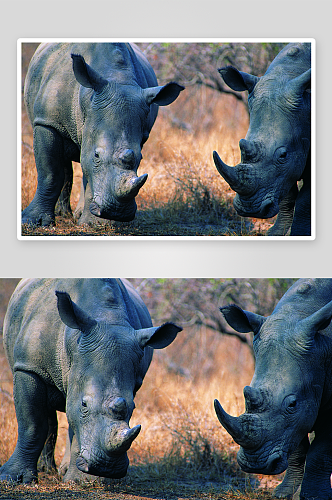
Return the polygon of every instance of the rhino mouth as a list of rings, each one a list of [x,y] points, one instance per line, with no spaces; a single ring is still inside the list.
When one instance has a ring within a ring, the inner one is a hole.
[[[270,454],[267,459],[260,462],[258,455],[253,455],[249,457],[242,448],[241,448],[237,455],[237,459],[240,466],[243,471],[248,473],[252,473],[268,475],[274,475],[279,474],[285,471],[288,465],[288,463],[281,451],[276,451]]]
[[[104,206],[100,203],[93,199],[89,207],[90,212],[94,215],[100,218],[122,222],[128,222],[132,221],[135,217],[137,206],[135,200],[125,203],[110,203],[106,206]]]
[[[79,470],[84,473],[101,477],[105,477],[114,479],[118,479],[122,478],[126,476],[129,464],[129,460],[126,453],[124,455],[118,456],[113,459],[109,457],[105,460],[99,460],[93,461],[86,458],[82,455],[79,456],[76,461],[76,465]]]
[[[255,206],[251,200],[246,200],[242,197],[237,194],[234,199],[233,203],[234,207],[239,215],[246,217],[268,218],[274,217],[278,213],[279,209],[279,205],[274,199],[269,196],[265,198],[259,206]]]

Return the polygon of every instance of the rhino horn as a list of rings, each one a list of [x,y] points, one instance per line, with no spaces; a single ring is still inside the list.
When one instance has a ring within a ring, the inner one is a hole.
[[[214,151],[213,156],[214,162],[217,169],[220,174],[230,186],[233,190],[240,194],[246,195],[250,195],[255,191],[256,187],[256,180],[255,169],[249,164],[241,163],[234,167],[229,166],[223,162],[216,151]]]
[[[221,424],[225,429],[232,437],[237,444],[246,449],[256,448],[258,443],[257,438],[257,432],[253,433],[248,431],[255,427],[255,416],[248,414],[244,414],[238,417],[234,417],[227,414],[220,404],[218,400],[214,400],[214,405],[215,411],[218,419]]]
[[[136,165],[136,159],[134,151],[131,149],[125,149],[119,156],[119,158],[124,166],[125,167],[130,168],[134,168]]]
[[[131,429],[124,421],[119,424],[113,424],[110,434],[106,437],[106,447],[109,452],[114,453],[125,453],[130,447],[132,443],[136,438],[140,432],[141,428],[141,425],[137,425]]]
[[[121,176],[118,182],[115,190],[115,194],[118,199],[125,200],[129,200],[135,197],[148,178],[148,174],[144,174],[138,178],[132,171],[122,175]]]
[[[248,386],[247,385],[244,389],[244,394],[246,406],[246,411],[250,412],[251,411],[256,411],[260,408],[261,408],[264,403],[263,393],[258,389]]]
[[[254,141],[250,141],[245,139],[240,139],[239,144],[241,152],[241,163],[245,163],[254,162],[258,160],[260,155],[261,149],[258,143]]]

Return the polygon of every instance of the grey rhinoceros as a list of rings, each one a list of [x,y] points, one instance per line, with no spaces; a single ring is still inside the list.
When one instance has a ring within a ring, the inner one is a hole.
[[[170,344],[181,329],[172,323],[166,323],[159,327],[153,327],[148,310],[131,284],[123,280],[109,279],[28,279],[19,283],[10,300],[4,323],[4,346],[14,377],[14,399],[18,425],[18,438],[15,450],[9,459],[0,469],[0,479],[28,483],[37,480],[37,462],[41,452],[47,467],[54,467],[54,448],[57,432],[57,421],[56,410],[66,413],[69,425],[70,445],[70,459],[64,481],[82,479],[85,473],[103,477],[120,478],[126,475],[129,462],[126,452],[140,431],[140,425],[129,429],[129,421],[135,407],[134,398],[142,383],[152,358],[154,348],[161,349]]]
[[[25,82],[25,101],[31,123],[33,127],[35,160],[38,173],[38,183],[36,193],[31,203],[22,213],[22,222],[46,226],[55,222],[54,209],[59,196],[59,212],[63,214],[71,213],[70,200],[73,173],[72,161],[80,162],[83,174],[84,202],[80,199],[79,223],[96,222],[99,218],[130,222],[135,216],[137,206],[134,198],[147,179],[147,173],[137,178],[137,171],[142,157],[141,150],[148,137],[157,115],[158,106],[164,106],[173,102],[184,88],[173,82],[159,87],[152,68],[143,54],[134,43],[52,43],[39,45],[30,63]]]
[[[278,474],[287,469],[283,482],[275,489],[274,496],[290,498],[300,486],[300,499],[332,499],[332,492],[330,478],[332,471],[332,333],[332,279],[299,279],[284,295],[270,316],[265,317],[246,311],[235,305],[222,307],[221,311],[229,325],[239,332],[254,332],[253,344],[256,363],[254,375],[250,385],[244,388],[246,412],[238,417],[228,415],[216,399],[215,408],[219,421],[241,447],[238,453],[238,463],[245,472],[265,474]],[[313,430],[315,436],[310,445],[308,436]]]
[[[270,218],[278,214],[277,221],[267,234],[275,236],[289,233],[294,236],[311,234],[311,163],[310,159],[311,117],[311,43],[291,43],[284,48],[273,61],[264,75],[260,78],[240,71],[231,66],[220,68],[219,72],[227,85],[237,91],[248,91],[248,104],[250,116],[249,128],[245,139],[240,139],[241,163],[234,167],[227,166],[220,158],[215,150],[212,154],[218,171],[236,193],[233,204],[239,215],[260,218]],[[299,180],[303,181],[302,188],[298,189]]]

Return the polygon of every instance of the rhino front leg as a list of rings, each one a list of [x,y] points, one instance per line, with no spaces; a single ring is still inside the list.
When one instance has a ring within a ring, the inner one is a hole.
[[[329,421],[317,426],[315,430],[315,437],[310,445],[308,452],[303,480],[302,482],[300,498],[302,500],[331,500],[332,498],[331,478],[332,466],[332,431],[330,421]]]
[[[79,482],[93,481],[98,478],[92,475],[86,474],[82,472],[78,469],[76,465],[76,461],[79,455],[79,447],[75,435],[69,426],[67,437],[65,454],[59,469],[61,473],[65,472],[63,477],[63,481],[66,482],[72,481]]]
[[[12,455],[9,459],[0,469],[0,480],[7,480],[17,482],[29,483],[37,481],[37,464],[38,458],[43,448],[48,432],[47,405],[47,389],[40,377],[33,373],[20,371],[16,371],[14,375],[14,398],[16,414],[18,425],[18,437],[16,446]]]
[[[110,220],[95,216],[91,213],[89,208],[93,198],[90,187],[89,183],[83,179],[82,185],[81,187],[80,198],[74,214],[74,215],[77,220],[78,225],[88,224],[91,225],[100,224],[109,222]]]
[[[73,181],[73,171],[72,164],[71,160],[66,160],[63,165],[65,175],[64,180],[63,187],[55,207],[55,214],[61,216],[67,217],[72,215],[72,212],[70,202],[70,198],[72,189]]]
[[[22,213],[22,223],[29,223],[35,225],[47,226],[53,224],[55,220],[54,212],[55,206],[61,192],[64,183],[65,175],[63,166],[65,162],[64,153],[63,140],[60,134],[56,130],[51,127],[39,126],[34,126],[34,151],[38,176],[38,183],[36,193],[32,201],[29,205]]]
[[[292,225],[293,220],[295,203],[298,193],[298,188],[296,183],[291,189],[284,199],[280,202],[278,215],[275,224],[268,230],[267,235],[270,236],[282,236],[287,235]]]
[[[58,426],[58,422],[57,418],[56,411],[51,411],[48,416],[48,433],[44,447],[38,461],[38,470],[48,472],[56,471],[56,467],[54,455],[54,451],[57,438]]]
[[[289,458],[288,465],[285,476],[281,484],[276,487],[272,495],[277,498],[287,498],[291,499],[295,494],[298,490],[302,482],[303,477],[306,458],[307,453],[309,448],[309,440],[307,435],[302,441],[297,449],[292,454]]]

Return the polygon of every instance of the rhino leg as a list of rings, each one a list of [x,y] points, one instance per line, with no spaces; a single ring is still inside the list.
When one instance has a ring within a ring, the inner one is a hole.
[[[80,218],[84,210],[84,203],[85,191],[83,179],[82,178],[81,184],[79,201],[78,202],[74,212],[74,218],[78,221]]]
[[[93,198],[92,195],[89,183],[84,181],[82,184],[79,202],[75,211],[75,218],[78,218],[77,224],[80,225],[86,224],[93,225],[106,223],[110,220],[95,216],[91,213],[89,208]],[[83,187],[85,183],[85,188]]]
[[[47,405],[47,388],[40,378],[36,374],[20,371],[16,371],[14,375],[14,398],[16,414],[18,425],[18,437],[16,446],[12,455],[9,459],[0,469],[0,480],[7,480],[17,482],[29,483],[37,481],[37,464],[38,458],[43,448],[48,432]]]
[[[46,472],[51,472],[56,470],[56,467],[54,455],[54,451],[57,438],[58,424],[57,418],[56,411],[51,411],[48,416],[48,433],[44,447],[38,461],[38,470]]]
[[[71,444],[73,436],[73,433],[69,425],[68,431],[66,437],[66,446],[64,455],[58,470],[60,475],[64,476],[69,468],[70,460]]]
[[[320,421],[315,430],[315,437],[311,443],[308,451],[304,475],[301,488],[300,499],[303,500],[313,500],[317,499],[322,500],[330,500],[332,497],[331,478],[332,464],[332,456],[331,452],[332,446],[332,431],[330,421],[331,420],[327,417],[325,421]]]
[[[309,447],[309,440],[307,435],[302,441],[297,449],[292,454],[289,458],[287,471],[283,480],[281,484],[276,487],[272,495],[277,498],[287,498],[291,499],[295,494],[298,490],[302,482],[304,472],[306,457]]]
[[[279,205],[279,210],[276,222],[268,231],[267,234],[269,236],[282,236],[287,235],[292,225],[293,220],[295,203],[298,193],[297,183],[295,184],[286,196]]]
[[[63,477],[63,481],[67,482],[71,481],[80,482],[94,481],[98,479],[97,476],[95,476],[82,472],[77,468],[76,463],[79,453],[79,448],[77,440],[70,427],[69,427],[67,436],[66,445],[66,449],[65,454],[60,466],[60,473],[66,471]]]
[[[55,205],[63,187],[65,176],[63,166],[65,162],[63,144],[63,140],[59,133],[51,127],[34,126],[34,151],[38,176],[38,183],[36,193],[32,201],[22,214],[22,223],[29,223],[35,225],[47,226],[53,224],[55,220],[54,211]]]
[[[73,173],[72,162],[68,159],[63,165],[65,177],[63,187],[61,191],[60,195],[55,207],[55,214],[58,215],[67,217],[72,215],[72,212],[70,203],[70,199],[73,181]]]

